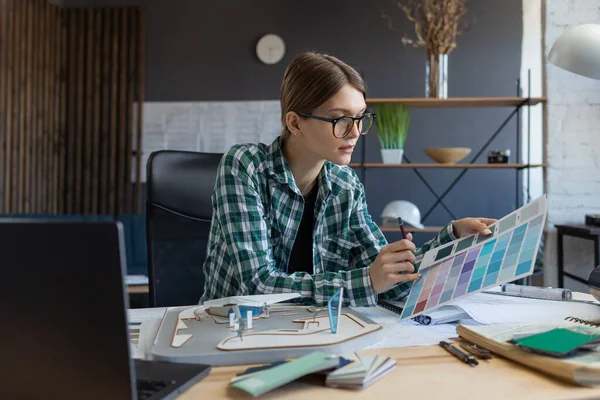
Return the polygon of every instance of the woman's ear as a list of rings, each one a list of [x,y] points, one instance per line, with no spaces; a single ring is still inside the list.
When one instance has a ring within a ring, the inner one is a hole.
[[[300,132],[300,125],[299,127],[300,120],[300,116],[296,113],[291,111],[286,114],[285,121],[286,121],[286,125],[288,129],[292,135],[298,135]]]

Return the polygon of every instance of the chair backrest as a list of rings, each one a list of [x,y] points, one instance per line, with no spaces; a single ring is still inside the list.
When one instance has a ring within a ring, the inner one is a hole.
[[[213,192],[218,166],[223,154],[163,150],[152,153],[147,162],[147,185],[146,206],[149,286],[150,293],[149,302],[151,307],[159,307],[197,304],[203,293],[205,280],[203,270],[211,224],[212,210],[211,196]]]

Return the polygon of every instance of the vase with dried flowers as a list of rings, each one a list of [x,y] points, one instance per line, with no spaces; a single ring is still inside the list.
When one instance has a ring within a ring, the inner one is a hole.
[[[410,39],[405,35],[402,40],[403,44],[423,48],[426,54],[426,96],[436,98],[447,98],[448,68],[448,56],[456,47],[457,36],[461,34],[459,23],[467,10],[466,4],[468,0],[398,0],[397,5],[404,13],[409,21],[413,23],[416,39]]]

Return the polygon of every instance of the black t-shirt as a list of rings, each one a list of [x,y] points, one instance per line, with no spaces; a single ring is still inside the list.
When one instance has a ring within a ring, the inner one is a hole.
[[[313,274],[313,237],[314,215],[315,204],[318,192],[318,186],[316,183],[312,190],[304,198],[304,208],[302,218],[291,253],[288,265],[288,275],[298,271],[305,272]]]

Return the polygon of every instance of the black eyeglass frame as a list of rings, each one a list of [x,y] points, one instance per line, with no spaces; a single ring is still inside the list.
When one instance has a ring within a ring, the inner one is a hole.
[[[370,131],[376,118],[376,113],[370,112],[364,113],[359,117],[344,116],[337,118],[329,118],[317,116],[309,114],[301,113],[297,112],[297,114],[303,117],[310,118],[322,121],[329,122],[332,124],[332,133],[334,137],[339,138],[343,138],[347,136],[350,132],[352,128],[349,129],[343,136],[339,137],[335,135],[335,125],[341,120],[345,118],[349,118],[353,120],[353,123],[357,125],[367,114],[373,117],[373,121],[370,126],[368,130],[364,133],[359,133],[364,136]]]

